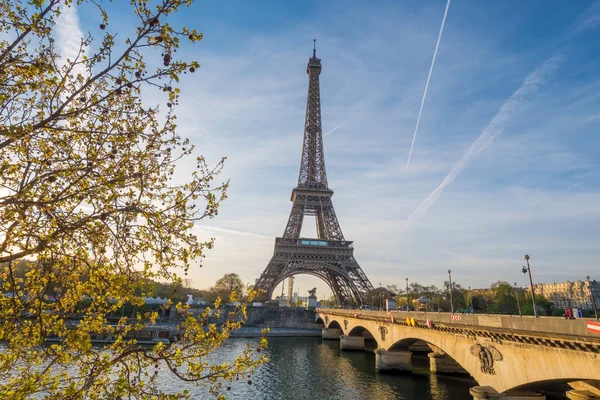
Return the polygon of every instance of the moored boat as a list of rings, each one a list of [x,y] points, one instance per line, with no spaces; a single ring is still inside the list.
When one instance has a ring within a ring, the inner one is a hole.
[[[125,340],[135,339],[137,344],[142,345],[154,345],[160,342],[168,345],[175,341],[177,337],[177,330],[175,326],[165,325],[148,325],[139,330],[128,332],[124,337]],[[90,340],[92,344],[107,344],[114,343],[117,337],[117,336],[111,333],[92,333],[90,336]],[[50,335],[45,338],[46,343],[56,343],[64,341],[65,338],[57,335]],[[122,330],[123,326],[114,325],[115,329]]]

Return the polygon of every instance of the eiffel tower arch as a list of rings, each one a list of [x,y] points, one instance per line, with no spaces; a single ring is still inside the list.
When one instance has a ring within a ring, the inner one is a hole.
[[[274,253],[268,265],[256,283],[255,288],[264,290],[264,297],[270,299],[276,286],[285,279],[293,275],[306,274],[315,276],[326,282],[331,289],[338,304],[349,304],[362,305],[364,296],[374,288],[353,256],[353,242],[345,239],[338,221],[332,202],[333,191],[328,187],[324,157],[321,117],[319,76],[322,68],[321,61],[316,55],[316,47],[307,65],[308,90],[303,145],[298,183],[291,193],[292,209],[282,237],[276,237]],[[315,216],[317,238],[304,238],[300,237],[303,222],[306,215]]]

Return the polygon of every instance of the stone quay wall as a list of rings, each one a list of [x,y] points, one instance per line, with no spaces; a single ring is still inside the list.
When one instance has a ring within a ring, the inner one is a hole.
[[[324,324],[315,324],[315,310],[311,310],[296,308],[287,308],[281,307],[277,308],[267,307],[261,307],[247,306],[247,318],[244,325],[248,327],[273,328],[313,329],[322,329]],[[208,323],[224,323],[229,312],[235,309],[227,306],[222,310],[220,318],[210,317]],[[193,310],[188,311],[194,314],[199,314],[202,310]]]
[[[248,307],[247,312],[248,318],[245,324],[247,326],[257,326],[267,328],[285,328],[308,329],[318,329],[323,328],[323,324],[315,324],[315,310],[302,309],[259,307]]]

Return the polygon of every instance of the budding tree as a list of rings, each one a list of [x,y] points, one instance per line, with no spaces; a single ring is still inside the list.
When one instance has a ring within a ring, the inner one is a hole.
[[[242,298],[244,294],[244,284],[238,274],[232,273],[227,273],[222,277],[217,280],[214,286],[210,290],[212,294],[216,297],[225,298],[230,298],[232,294],[238,298]]]
[[[134,319],[123,316],[116,325],[107,323],[107,315],[126,304],[141,305],[151,279],[178,281],[214,242],[201,240],[192,232],[195,221],[215,216],[220,202],[225,198],[227,184],[213,184],[222,168],[222,161],[211,167],[199,156],[185,181],[173,178],[179,161],[194,156],[194,147],[177,133],[174,112],[181,92],[177,85],[182,74],[194,73],[200,64],[178,57],[177,49],[184,41],[195,43],[203,38],[196,30],[171,25],[173,14],[191,4],[191,0],[138,0],[109,2],[107,8],[95,0],[2,0],[0,8],[0,214],[0,322],[0,397],[19,399],[36,394],[53,399],[84,398],[182,398],[190,394],[159,391],[156,367],[182,380],[209,386],[214,393],[221,393],[222,383],[240,376],[265,360],[253,349],[249,349],[231,364],[207,365],[206,356],[219,345],[238,324],[230,321],[221,328],[202,329],[206,314],[198,318],[187,317],[181,304],[180,340],[172,346],[139,347],[133,333],[156,321],[156,313],[138,312]],[[84,9],[87,17],[98,22],[72,49],[63,50],[56,34],[78,9]],[[138,24],[124,31],[111,26],[110,15],[117,6],[122,17],[125,9]],[[111,335],[116,341],[106,349],[91,346],[90,335]],[[24,277],[15,275],[15,265],[28,261],[31,266]],[[44,345],[47,337],[65,338],[59,344]],[[81,320],[72,322],[76,312]]]

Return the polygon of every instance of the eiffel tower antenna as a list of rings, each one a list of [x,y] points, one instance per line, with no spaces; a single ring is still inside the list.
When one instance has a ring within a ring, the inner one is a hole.
[[[292,191],[291,200],[293,204],[287,224],[282,236],[275,239],[274,255],[254,287],[264,291],[264,297],[270,299],[276,286],[286,278],[299,274],[307,274],[315,276],[326,282],[332,291],[338,304],[353,305],[362,305],[365,295],[374,288],[353,256],[353,242],[345,240],[331,200],[334,192],[328,187],[324,156],[322,131],[319,77],[322,69],[321,60],[316,57],[316,39],[313,39],[313,54],[307,64],[308,90],[304,134],[299,176],[297,185]],[[315,216],[317,238],[300,238],[304,215]],[[288,280],[288,288],[292,285]]]

